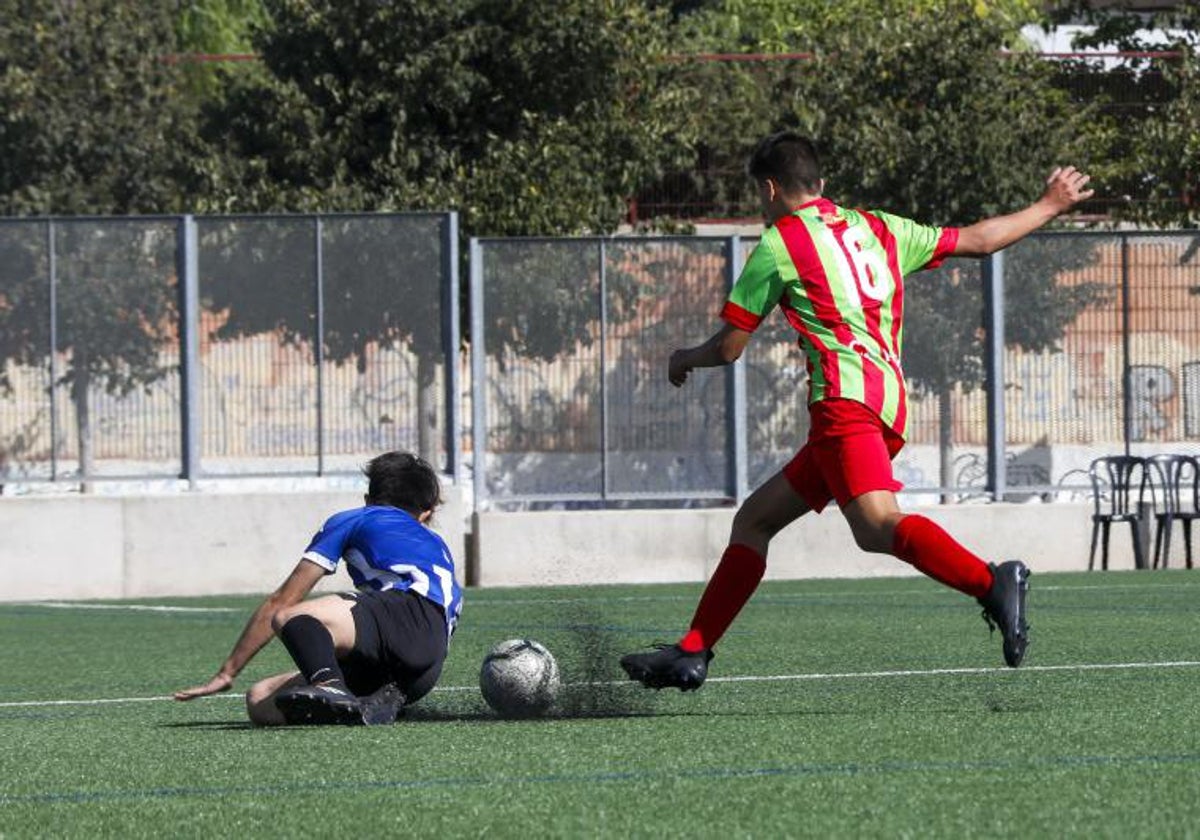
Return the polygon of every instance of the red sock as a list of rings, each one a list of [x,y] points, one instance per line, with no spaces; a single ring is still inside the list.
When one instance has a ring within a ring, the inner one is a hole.
[[[694,653],[713,646],[725,632],[753,593],[764,574],[766,566],[765,558],[752,548],[741,544],[730,544],[723,553],[717,568],[707,584],[691,623],[691,628],[679,643],[684,652]]]
[[[931,520],[921,515],[907,515],[900,519],[895,529],[893,540],[893,554],[902,560],[909,563],[926,575],[944,584],[976,598],[983,597],[992,585],[992,572],[988,565],[957,542],[943,529]]]

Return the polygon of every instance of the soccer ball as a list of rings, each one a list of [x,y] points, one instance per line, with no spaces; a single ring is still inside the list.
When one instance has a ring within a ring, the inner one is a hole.
[[[480,674],[480,688],[485,701],[494,710],[504,717],[531,717],[543,714],[552,706],[560,688],[559,670],[555,658],[541,643],[527,639],[510,639],[495,645],[484,658]]]

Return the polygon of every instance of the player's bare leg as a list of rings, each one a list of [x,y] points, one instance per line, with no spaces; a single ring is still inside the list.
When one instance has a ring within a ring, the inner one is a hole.
[[[866,492],[854,499],[843,508],[843,513],[850,527],[857,545],[864,551],[893,554],[895,528],[904,515],[900,510],[894,493],[886,490]]]
[[[864,551],[893,554],[938,581],[976,598],[984,610],[984,616],[990,627],[999,627],[1002,633],[1004,658],[1008,666],[1015,667],[1021,663],[1028,643],[1028,627],[1025,617],[1025,598],[1028,587],[1029,570],[1021,561],[1009,561],[996,565],[989,565],[963,547],[938,525],[923,516],[902,514],[892,491],[869,491],[853,500],[842,509],[857,543]]]
[[[348,688],[337,658],[350,652],[357,638],[352,611],[354,600],[340,596],[327,596],[279,610],[273,618],[272,626],[297,665],[305,681],[305,685],[289,687],[274,694],[274,703],[289,723],[362,723],[361,704]]]
[[[771,539],[785,527],[810,510],[781,471],[767,481],[750,496],[735,515],[729,543],[701,598],[687,634],[676,645],[662,645],[653,651],[628,655],[621,658],[621,665],[632,679],[652,688],[677,687],[684,691],[698,689],[707,676],[707,666],[712,657],[712,648],[725,632],[757,587],[765,571],[767,550]]]
[[[730,544],[741,544],[753,549],[765,559],[770,540],[786,527],[808,512],[810,508],[796,492],[782,472],[778,472],[752,493],[736,513],[731,531]]]
[[[257,682],[247,691],[245,698],[248,715],[251,722],[256,725],[263,726],[283,725],[287,722],[275,703],[275,696],[282,691],[306,685],[306,680],[297,670],[265,678]]]

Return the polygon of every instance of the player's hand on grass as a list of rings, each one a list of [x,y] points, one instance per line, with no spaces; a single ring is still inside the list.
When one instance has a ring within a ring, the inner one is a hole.
[[[668,368],[668,378],[671,384],[677,387],[682,386],[686,381],[689,374],[692,369],[692,365],[688,361],[688,352],[685,350],[675,350],[670,357]]]
[[[1091,177],[1072,166],[1067,167],[1056,167],[1047,179],[1047,185],[1041,200],[1052,205],[1057,213],[1062,213],[1076,204],[1093,196],[1094,190],[1084,189]]]
[[[204,684],[174,692],[173,696],[177,700],[184,701],[228,691],[233,686],[233,678],[227,674],[219,673]]]

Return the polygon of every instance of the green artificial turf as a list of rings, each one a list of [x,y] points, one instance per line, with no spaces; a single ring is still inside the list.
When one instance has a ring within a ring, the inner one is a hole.
[[[223,659],[257,600],[248,598],[162,599],[141,603],[194,608],[178,612],[0,604],[0,836],[295,836],[334,832],[350,836],[626,837],[1031,836],[1184,837],[1200,832],[1200,574],[1172,571],[1033,576],[1030,604],[1033,643],[1023,669],[1003,669],[998,634],[990,637],[973,602],[923,579],[766,582],[721,644],[704,689],[691,695],[615,685],[618,653],[675,637],[692,613],[699,585],[470,591],[439,689],[391,728],[249,728],[239,698],[224,696],[184,704],[157,697],[206,679]],[[483,706],[476,685],[479,662],[492,643],[514,636],[537,638],[557,654],[567,686],[556,717],[530,721],[499,721]],[[277,642],[249,666],[238,687],[290,666]]]

